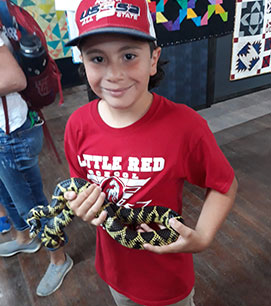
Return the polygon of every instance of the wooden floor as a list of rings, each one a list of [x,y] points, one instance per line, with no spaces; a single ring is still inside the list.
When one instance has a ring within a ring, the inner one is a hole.
[[[271,168],[271,113],[264,116],[222,131],[215,134],[219,144],[234,168],[239,181],[239,190],[236,201],[236,205],[211,246],[208,250],[194,256],[196,275],[196,289],[195,302],[197,306],[271,306],[271,198],[270,194]],[[107,306],[115,305],[106,286],[96,273],[94,268],[95,246],[95,228],[88,225],[76,218],[66,230],[70,240],[66,249],[74,261],[74,267],[67,276],[59,290],[51,296],[43,298],[37,297],[35,293],[36,288],[48,265],[48,255],[44,248],[35,254],[21,254],[8,258],[0,258],[0,305],[11,306],[70,306],[74,305]],[[40,163],[46,195],[50,198],[56,184],[69,176],[67,165],[64,158],[63,145],[63,134],[66,121],[72,111],[82,104],[87,103],[87,95],[82,86],[71,89],[65,90],[65,104],[61,107],[54,105],[47,108],[44,112],[49,130],[53,136],[55,144],[63,163],[59,164],[53,152],[47,149],[49,145],[45,143],[40,159]],[[194,226],[200,212],[204,191],[187,184],[184,191],[184,217],[188,225]],[[0,241],[7,241],[12,234],[9,233],[0,237]]]

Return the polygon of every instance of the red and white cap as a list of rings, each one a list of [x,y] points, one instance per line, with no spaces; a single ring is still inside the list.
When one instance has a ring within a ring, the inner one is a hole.
[[[77,9],[75,18],[79,33],[78,37],[75,38],[66,43],[66,46],[74,46],[78,45],[81,39],[91,35],[98,34],[113,33],[124,34],[152,41],[156,41],[156,37],[151,15],[148,6],[147,0],[82,0]]]

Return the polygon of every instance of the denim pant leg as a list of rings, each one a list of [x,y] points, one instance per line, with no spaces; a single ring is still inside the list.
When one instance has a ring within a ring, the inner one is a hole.
[[[0,180],[0,203],[4,206],[7,213],[15,228],[18,230],[18,229],[23,230],[28,227],[26,223],[23,218],[20,217],[16,208],[4,184]]]
[[[35,125],[31,128],[31,123],[29,119],[27,119],[23,126],[7,136],[1,129],[0,132],[0,178],[1,182],[0,187],[0,199],[5,207],[14,225],[15,229],[21,231],[27,228],[29,226],[25,222],[30,209],[37,205],[49,205],[43,192],[43,188],[38,163],[38,155],[42,148],[43,138],[42,125]]]

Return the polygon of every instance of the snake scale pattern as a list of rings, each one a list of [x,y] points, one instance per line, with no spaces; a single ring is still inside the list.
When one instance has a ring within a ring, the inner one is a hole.
[[[170,227],[169,221],[172,217],[183,223],[183,218],[174,211],[168,208],[160,206],[149,206],[132,209],[118,206],[115,204],[106,200],[101,209],[107,211],[107,217],[103,224],[106,231],[112,238],[125,247],[136,249],[143,249],[143,245],[146,243],[159,246],[168,244],[176,241],[179,235],[175,230]],[[74,214],[69,206],[68,202],[64,197],[65,191],[74,191],[78,194],[90,186],[90,183],[83,179],[79,178],[71,178],[61,182],[57,185],[53,194],[51,203],[47,206],[36,206],[29,211],[27,221],[30,227],[30,237],[33,238],[40,234],[40,238],[43,245],[50,249],[56,249],[65,244],[65,237],[64,228],[72,221]],[[166,228],[148,232],[141,232],[131,229],[130,225],[138,225],[144,223],[148,224],[153,223],[163,224]],[[42,227],[41,218],[50,218]]]

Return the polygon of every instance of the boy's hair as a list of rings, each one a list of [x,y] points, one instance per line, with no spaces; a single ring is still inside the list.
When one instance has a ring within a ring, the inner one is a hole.
[[[150,77],[148,85],[148,90],[150,90],[158,86],[163,79],[164,79],[165,73],[163,67],[165,65],[169,62],[168,61],[162,60],[159,57],[157,64],[157,71],[155,75],[151,76]],[[151,57],[153,52],[158,46],[155,42],[149,42],[151,54]]]

